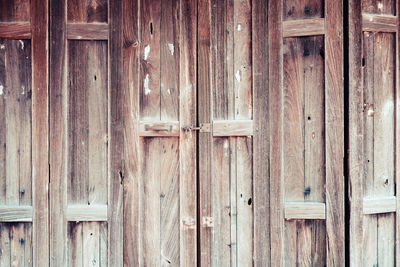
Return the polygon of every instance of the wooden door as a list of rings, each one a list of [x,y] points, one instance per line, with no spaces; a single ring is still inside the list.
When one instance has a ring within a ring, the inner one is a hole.
[[[188,0],[144,0],[136,1],[124,0],[124,96],[123,109],[125,124],[124,130],[125,144],[124,203],[124,265],[129,266],[196,266],[197,261],[196,182],[196,133],[193,129],[196,125],[196,1]]]
[[[399,96],[398,92],[399,84],[399,1],[395,0],[378,2],[374,1],[364,0],[360,1],[349,1],[349,82],[350,86],[349,125],[349,193],[350,215],[350,266],[396,266],[400,265],[399,232],[400,228],[399,219],[399,199],[397,195],[400,189],[398,180],[400,163],[398,155],[399,149]]]
[[[49,250],[48,237],[48,180],[49,174],[48,159],[48,133],[47,64],[47,2],[43,1],[8,0],[0,2],[0,266],[47,266],[49,260],[47,255]]]
[[[51,168],[50,185],[50,266],[123,266],[123,183],[124,173],[122,157],[123,153],[122,80],[122,0],[106,1],[55,0],[50,2],[50,144],[50,164]]]
[[[268,197],[269,191],[268,171],[269,167],[268,154],[268,68],[267,45],[267,7],[265,1],[220,1],[200,0],[198,6],[198,81],[199,123],[200,127],[199,142],[199,214],[200,262],[201,266],[252,266],[253,262],[259,266],[269,266],[269,237],[268,233],[269,223]]]
[[[344,266],[344,188],[343,165],[343,76],[342,7],[341,1],[306,0],[302,1],[285,0],[281,1],[270,1],[269,10],[269,50],[270,104],[269,108],[270,122],[270,173],[271,177],[270,204],[271,263],[278,266]]]

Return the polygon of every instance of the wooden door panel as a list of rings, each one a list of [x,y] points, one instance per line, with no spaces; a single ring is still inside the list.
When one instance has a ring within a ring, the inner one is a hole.
[[[47,32],[38,30],[47,28],[47,3],[36,1],[0,1],[0,8],[0,164],[0,266],[18,266],[47,265],[48,257],[43,258],[40,254],[48,252],[48,174],[49,170],[47,160],[48,155],[47,70],[46,48]]]
[[[349,79],[350,83],[349,128],[350,135],[349,178],[350,219],[350,264],[364,266],[376,265],[393,266],[399,263],[399,251],[395,245],[398,236],[397,187],[395,170],[398,165],[396,157],[397,147],[397,94],[396,89],[399,84],[398,77],[398,25],[398,18],[399,2],[394,0],[380,2],[366,1],[349,2],[349,32],[349,58],[350,70]]]
[[[281,266],[329,266],[344,265],[344,216],[343,141],[343,130],[342,43],[342,7],[340,1],[322,1],[306,0],[304,1],[280,1],[270,4],[269,14],[270,92],[271,96],[270,100],[271,182],[270,200],[271,214],[271,263]]]
[[[189,130],[196,126],[196,1],[154,1],[142,0],[140,1],[124,1],[124,63],[125,83],[124,100],[125,140],[124,216],[125,237],[124,242],[124,262],[126,266],[195,266],[197,261],[196,238],[196,132]]]
[[[122,150],[123,146],[122,125],[122,109],[116,104],[122,101],[122,84],[121,80],[122,62],[122,1],[51,1],[50,54],[50,74],[51,78],[50,91],[51,131],[50,138],[51,150],[50,165],[52,169],[50,194],[51,212],[50,252],[51,266],[86,266],[90,265],[107,266],[122,266],[123,259],[122,242],[122,195],[123,171]]]

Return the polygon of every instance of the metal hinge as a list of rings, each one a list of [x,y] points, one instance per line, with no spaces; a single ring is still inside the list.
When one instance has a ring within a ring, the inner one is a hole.
[[[183,130],[186,131],[194,131],[207,132],[205,133],[211,132],[211,123],[201,123],[200,126],[196,126],[190,125],[192,126],[187,126],[183,127]]]

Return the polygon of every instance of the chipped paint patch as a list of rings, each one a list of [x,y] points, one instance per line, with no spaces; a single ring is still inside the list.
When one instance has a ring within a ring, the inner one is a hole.
[[[388,102],[387,100],[383,107],[381,112],[382,112],[381,116],[386,118],[387,117],[391,115],[392,113],[393,115],[393,110],[394,106],[392,101],[390,99]]]
[[[237,27],[237,31],[241,31],[242,29],[242,28],[241,24],[238,24]]]
[[[23,51],[24,47],[24,42],[21,40],[19,40],[19,43],[21,44],[21,48]]]
[[[172,55],[174,55],[174,45],[172,43],[168,43],[168,47],[171,54]]]
[[[0,85],[0,95],[3,95],[4,93],[4,89],[3,85]]]
[[[5,45],[4,44],[0,44],[0,49],[5,49]]]
[[[144,60],[147,60],[150,52],[150,47],[151,46],[147,45],[144,50]]]
[[[235,77],[238,82],[242,81],[241,80],[241,75],[240,70],[237,70],[235,74]]]
[[[168,89],[167,92],[170,96],[171,93],[171,89]]]
[[[146,74],[144,81],[144,86],[145,92],[144,90],[145,95],[147,95],[151,93],[151,90],[149,88],[149,74]]]
[[[383,5],[380,1],[378,4],[378,9],[382,9],[383,7]]]
[[[23,96],[25,93],[25,87],[23,84],[21,87],[22,92],[21,93]]]

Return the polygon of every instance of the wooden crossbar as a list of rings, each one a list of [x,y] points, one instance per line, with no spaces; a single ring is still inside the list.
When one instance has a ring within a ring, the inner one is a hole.
[[[109,25],[106,23],[68,23],[67,26],[67,39],[84,40],[107,40],[109,35]]]
[[[315,202],[286,202],[285,205],[285,218],[286,220],[297,219],[325,219],[326,217],[325,207],[325,203]]]
[[[15,39],[30,39],[31,37],[31,26],[30,22],[0,22],[0,38]]]
[[[283,27],[283,31],[282,33],[284,38],[287,37],[311,36],[316,35],[324,35],[325,33],[325,22],[323,18],[319,18],[315,19],[293,20],[288,21],[284,21],[282,27]]]
[[[33,214],[33,210],[32,206],[0,206],[0,222],[32,222]]]
[[[68,221],[107,221],[107,210],[108,206],[106,205],[68,205],[66,213],[66,217]]]

